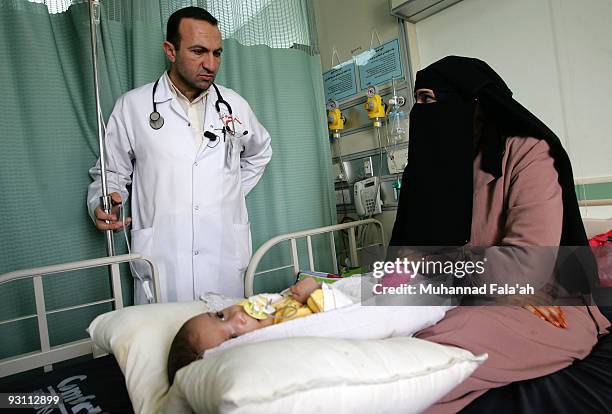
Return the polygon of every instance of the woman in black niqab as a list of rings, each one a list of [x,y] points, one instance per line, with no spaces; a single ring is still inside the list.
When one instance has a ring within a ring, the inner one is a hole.
[[[404,172],[397,215],[389,251],[419,251],[420,246],[434,246],[423,251],[447,254],[448,248],[455,246],[460,253],[479,254],[477,242],[494,241],[488,245],[505,242],[518,250],[531,242],[558,243],[563,249],[547,246],[564,253],[556,256],[555,275],[563,290],[583,299],[589,291],[589,277],[596,277],[595,263],[589,249],[577,202],[569,158],[556,135],[531,113],[512,98],[512,93],[501,78],[485,63],[477,59],[449,56],[417,73],[415,89],[419,95],[410,115],[410,135],[408,164]],[[466,380],[428,410],[427,414],[456,412],[492,388],[556,372],[587,356],[601,334],[605,334],[610,322],[593,306],[564,306],[561,322],[552,313],[538,314],[538,308],[555,308],[550,306],[509,306],[495,301],[495,306],[457,306],[435,325],[417,333],[416,337],[438,343],[464,348],[475,354],[488,353],[488,359]],[[479,187],[474,208],[474,181],[485,176],[494,178],[484,187]],[[509,207],[510,198],[521,194],[520,208]],[[502,239],[514,230],[520,239]],[[549,232],[551,236],[533,233],[529,236],[528,231]],[[517,215],[524,226],[517,230]],[[544,321],[530,314],[528,310],[541,316]],[[535,262],[528,261],[526,267],[532,268]],[[511,262],[505,269],[516,270]],[[543,217],[555,219],[536,222]],[[479,225],[472,227],[473,217]],[[553,215],[545,209],[554,209]]]
[[[559,139],[548,127],[512,97],[512,93],[500,76],[486,63],[475,58],[448,56],[419,71],[416,76],[415,91],[424,88],[435,90],[436,105],[415,104],[410,114],[410,134],[408,163],[403,175],[396,220],[389,246],[462,246],[470,242],[471,235],[473,188],[473,162],[476,150],[482,151],[481,169],[497,177],[502,176],[502,161],[506,138],[513,136],[534,137],[548,142],[562,191],[563,217],[560,246],[589,246],[578,206],[570,160]],[[594,258],[587,249],[575,249],[571,256],[561,255],[564,268],[557,272],[557,279],[566,290],[572,293],[586,293],[590,291],[589,282],[596,279]],[[483,140],[475,143],[474,118],[477,104],[494,122],[498,134],[485,134]]]

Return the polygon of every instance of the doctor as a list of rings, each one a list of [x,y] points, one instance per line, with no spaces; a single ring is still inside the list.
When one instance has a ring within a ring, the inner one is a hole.
[[[259,122],[246,101],[234,91],[213,83],[221,61],[222,42],[217,20],[205,10],[197,7],[188,7],[171,14],[167,24],[167,36],[162,48],[171,63],[171,69],[154,82],[128,92],[119,98],[109,119],[106,136],[108,184],[114,206],[111,214],[106,214],[100,206],[101,186],[100,159],[89,172],[93,179],[88,192],[88,209],[99,230],[120,230],[124,223],[118,215],[118,206],[129,196],[127,185],[132,185],[132,219],[127,218],[125,224],[132,222],[132,251],[153,257],[159,269],[162,301],[189,301],[206,292],[212,291],[231,296],[243,296],[243,273],[251,257],[251,237],[245,197],[259,181],[272,154],[269,134]],[[146,303],[142,281],[150,277],[145,266],[137,264],[132,269],[135,279],[135,303]]]

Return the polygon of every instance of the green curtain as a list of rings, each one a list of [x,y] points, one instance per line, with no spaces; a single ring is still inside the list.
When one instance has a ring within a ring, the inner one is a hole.
[[[87,7],[75,6],[65,13],[49,15],[44,5],[22,1],[0,2],[0,52],[4,58],[0,66],[1,97],[0,106],[0,210],[5,212],[7,219],[0,224],[0,273],[26,268],[102,256],[106,253],[104,243],[84,210],[85,189],[88,184],[87,170],[95,158],[97,147],[94,139],[95,123]],[[52,309],[108,298],[110,291],[107,274],[103,270],[66,274],[45,282],[47,306]],[[0,357],[38,349],[36,321],[30,320],[0,325]],[[33,292],[31,280],[0,286],[0,319],[17,318],[34,312]],[[84,330],[91,319],[100,309],[90,308],[68,314],[57,314],[49,319],[52,346],[66,339],[85,336]],[[101,306],[102,310],[109,310],[111,306]]]
[[[0,273],[31,267],[105,256],[104,235],[96,230],[86,212],[85,197],[90,179],[87,172],[98,156],[88,11],[88,4],[75,4],[62,13],[50,14],[44,5],[23,0],[0,1],[0,52],[4,58],[0,68],[1,97],[0,108],[0,209],[5,215],[0,228]],[[335,220],[332,177],[319,58],[299,50],[243,45],[232,38],[224,42],[224,56],[217,82],[234,89],[244,96],[272,136],[274,156],[262,180],[247,200],[252,226],[254,249],[276,234],[332,224]],[[107,119],[116,98],[126,91],[156,79],[166,66],[161,46],[166,18],[176,8],[190,2],[120,1],[108,0],[104,5],[100,27],[99,68],[103,117]],[[51,310],[110,296],[108,277],[104,269],[66,274],[45,282],[47,304]],[[86,336],[84,329],[96,314],[110,309],[110,305],[102,305],[95,308],[57,314],[50,319],[53,344]],[[0,358],[39,348],[34,320],[0,325]],[[31,281],[0,286],[0,320],[19,317],[34,312]],[[286,276],[278,279],[263,278],[256,286],[259,290],[277,290],[290,282]],[[122,281],[125,300],[131,304],[132,280],[124,267]],[[265,259],[272,266],[290,260],[285,248]],[[122,234],[116,234],[117,252],[126,252]],[[325,252],[330,246],[315,239],[315,248]]]

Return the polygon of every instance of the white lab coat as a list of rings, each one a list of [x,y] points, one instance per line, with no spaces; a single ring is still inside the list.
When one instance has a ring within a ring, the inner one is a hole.
[[[206,104],[204,129],[218,135],[216,142],[204,137],[202,145],[198,148],[186,115],[170,89],[166,76],[161,76],[155,95],[157,109],[166,121],[161,129],[155,130],[149,126],[149,116],[152,111],[152,83],[130,91],[119,98],[108,122],[106,137],[108,192],[119,191],[124,201],[128,198],[127,184],[132,184],[132,228],[131,233],[132,251],[152,257],[159,268],[162,301],[190,301],[209,291],[235,297],[244,296],[243,275],[252,253],[249,221],[244,197],[259,181],[272,154],[269,134],[257,119],[246,101],[234,91],[218,85],[222,96],[232,107],[237,133],[223,138],[221,116],[227,115],[226,107],[220,104],[221,115],[214,109],[218,94],[210,87]],[[89,172],[94,180],[88,191],[88,207],[92,220],[101,194],[100,160]],[[135,274],[135,303],[145,303],[145,298],[139,280]],[[133,266],[141,278],[150,277],[146,265]]]

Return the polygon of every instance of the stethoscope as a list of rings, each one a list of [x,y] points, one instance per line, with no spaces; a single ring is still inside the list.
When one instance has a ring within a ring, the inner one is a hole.
[[[235,126],[232,109],[229,103],[223,99],[221,94],[216,84],[212,83],[217,95],[217,99],[215,103],[215,108],[220,117],[221,115],[221,110],[220,106],[221,104],[225,106],[230,116],[231,128],[227,125],[223,125],[222,132],[225,140],[226,133],[228,132],[233,136],[235,133]],[[157,79],[153,86],[152,95],[152,101],[153,111],[149,117],[149,123],[152,129],[159,130],[164,124],[164,119],[157,110],[157,105],[154,98],[159,81],[159,79]],[[218,137],[213,133],[207,130],[204,134],[204,136],[214,142]]]

